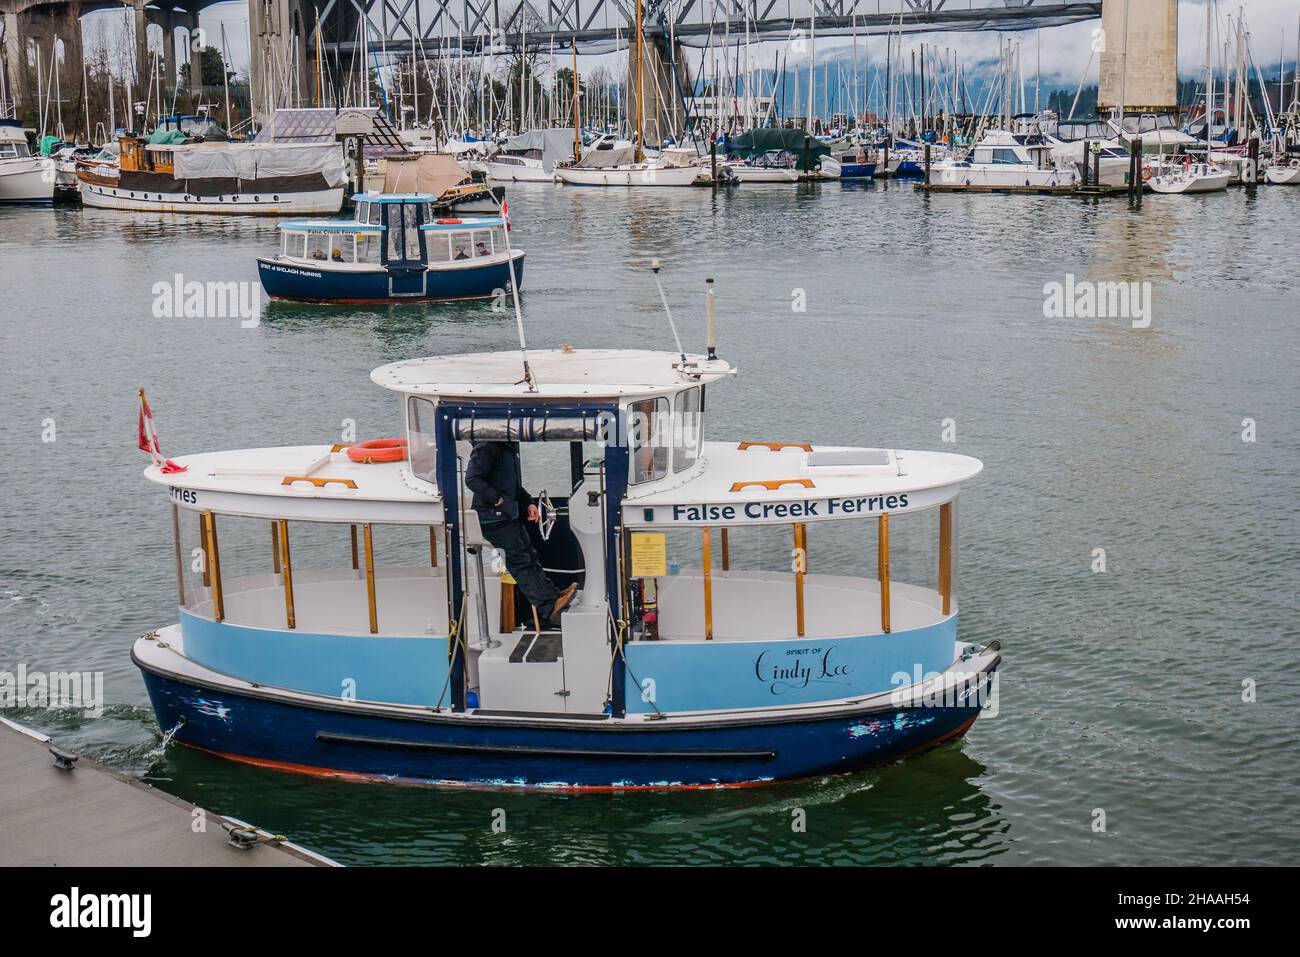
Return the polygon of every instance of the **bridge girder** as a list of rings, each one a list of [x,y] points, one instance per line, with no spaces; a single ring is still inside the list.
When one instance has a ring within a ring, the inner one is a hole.
[[[948,9],[946,0],[897,0],[893,10],[881,10],[877,0],[797,0],[800,11],[794,14],[792,0],[644,0],[644,31],[647,37],[667,37],[685,46],[702,46],[719,41],[729,21],[731,42],[752,38],[774,40],[807,31],[812,10],[817,36],[998,30],[1006,32],[1062,25],[1101,17],[1102,0],[981,0],[985,5]],[[517,0],[508,7],[499,0],[347,0],[329,0],[321,9],[322,24],[342,9],[352,14],[350,30],[323,29],[328,50],[351,56],[361,48],[357,18],[365,17],[371,25],[368,52],[404,53],[450,47],[473,53],[488,48],[499,50],[527,48],[567,50],[576,43],[579,53],[602,53],[627,46],[636,0]]]

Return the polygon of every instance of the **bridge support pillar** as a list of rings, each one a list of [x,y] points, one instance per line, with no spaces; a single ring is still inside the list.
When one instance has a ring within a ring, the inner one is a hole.
[[[163,76],[162,87],[164,91],[174,90],[177,84],[175,30],[175,15],[172,9],[164,9],[157,12],[155,21],[162,28],[162,68]],[[164,108],[161,112],[168,112]]]
[[[644,88],[644,125],[645,145],[657,145],[670,138],[679,139],[685,128],[686,119],[674,67],[675,62],[684,87],[691,90],[691,82],[680,45],[674,44],[658,27],[646,26],[642,49],[642,84]],[[633,39],[629,64],[630,71],[629,84],[634,112],[631,127],[635,129],[635,117],[641,105],[637,101],[637,62],[635,38],[635,22],[631,22],[629,32]]]
[[[1104,0],[1100,38],[1103,42],[1100,60],[1098,110],[1126,108],[1127,112],[1176,112],[1178,108],[1177,93],[1178,5],[1176,0]]]
[[[8,109],[11,103],[17,110],[25,107],[28,99],[27,84],[26,37],[21,28],[16,5],[5,4],[0,9],[0,68],[3,72],[3,95],[10,102],[0,103],[0,109]]]
[[[132,81],[132,96],[138,96],[143,100],[143,91],[148,87],[150,74],[147,38],[148,19],[146,9],[146,0],[132,0],[135,55],[135,75]],[[135,128],[135,106],[130,104],[131,114],[129,128]]]
[[[306,94],[310,70],[307,58],[307,17],[301,0],[250,0],[250,77],[253,112],[259,125],[267,122],[276,108],[309,106]]]

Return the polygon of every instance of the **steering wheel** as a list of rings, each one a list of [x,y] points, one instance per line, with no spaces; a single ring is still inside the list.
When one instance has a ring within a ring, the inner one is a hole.
[[[554,506],[546,490],[541,490],[537,499],[537,504],[539,512],[539,520],[538,525],[539,533],[543,541],[548,541],[553,530],[558,516],[558,508]]]

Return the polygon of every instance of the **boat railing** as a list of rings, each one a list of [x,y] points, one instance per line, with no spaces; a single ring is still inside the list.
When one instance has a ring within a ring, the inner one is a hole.
[[[194,520],[173,505],[178,601],[182,611],[211,621],[277,631],[386,636],[447,634],[446,564],[439,561],[441,526],[269,520],[202,511]],[[492,577],[499,601],[500,577]]]
[[[668,560],[668,575],[655,578],[653,589],[658,599],[656,624],[659,638],[703,639],[758,637],[832,637],[842,635],[886,634],[938,624],[956,612],[956,501],[913,512],[785,524],[731,524],[680,529],[639,528],[631,534],[661,536],[664,555],[701,555],[697,570],[685,570]],[[824,574],[821,567],[833,567],[838,573]],[[865,574],[840,574],[856,570]]]

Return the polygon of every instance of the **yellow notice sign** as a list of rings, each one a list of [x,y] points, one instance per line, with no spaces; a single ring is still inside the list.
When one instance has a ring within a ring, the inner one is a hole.
[[[640,578],[648,578],[667,577],[666,549],[666,534],[662,532],[633,532],[631,536],[631,577]]]

